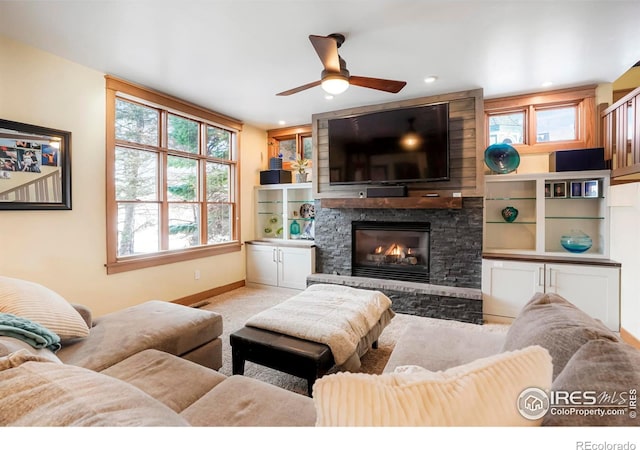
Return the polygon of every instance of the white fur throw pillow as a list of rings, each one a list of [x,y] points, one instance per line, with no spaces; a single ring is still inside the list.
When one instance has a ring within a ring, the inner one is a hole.
[[[553,368],[549,352],[541,346],[533,346],[520,350],[501,353],[444,371],[434,372],[412,368],[399,373],[376,375],[344,372],[328,375],[318,380],[314,385],[313,396],[317,414],[316,426],[533,426],[541,424],[541,419],[536,421],[525,419],[517,409],[518,397],[525,388],[534,387],[549,391],[551,385]]]
[[[68,301],[55,292],[39,284],[19,279],[0,276],[0,312],[12,314],[28,319],[39,324],[58,335],[62,341],[77,338],[87,337],[89,333],[89,328],[84,320]]]

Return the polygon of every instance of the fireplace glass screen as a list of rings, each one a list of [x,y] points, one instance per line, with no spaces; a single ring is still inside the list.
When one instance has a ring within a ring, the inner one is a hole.
[[[352,222],[352,228],[352,275],[359,276],[429,283],[429,241],[430,223],[402,222]]]

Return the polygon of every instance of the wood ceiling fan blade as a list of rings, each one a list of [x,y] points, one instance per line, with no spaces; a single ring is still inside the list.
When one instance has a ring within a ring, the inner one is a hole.
[[[349,83],[353,85],[373,89],[384,91],[392,93],[397,93],[406,85],[405,81],[390,80],[384,79],[366,77],[356,76],[350,76]]]
[[[319,80],[314,82],[303,85],[289,90],[278,93],[277,96],[286,96],[294,94],[313,87],[319,86],[322,82]]]
[[[340,72],[340,64],[338,52],[338,46],[336,41],[333,37],[327,36],[310,35],[309,38],[324,67],[327,72]]]

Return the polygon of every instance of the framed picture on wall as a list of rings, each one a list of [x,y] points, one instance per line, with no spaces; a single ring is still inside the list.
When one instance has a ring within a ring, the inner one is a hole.
[[[549,183],[545,183],[545,197],[547,198],[552,197],[551,192],[551,184]]]
[[[0,119],[0,210],[71,210],[71,132]]]

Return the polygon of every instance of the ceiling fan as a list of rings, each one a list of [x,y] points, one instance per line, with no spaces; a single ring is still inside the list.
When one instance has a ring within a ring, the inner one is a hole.
[[[279,96],[286,96],[300,92],[307,89],[321,85],[327,93],[335,95],[342,93],[351,85],[363,87],[393,93],[397,93],[406,85],[405,81],[388,80],[384,79],[356,76],[352,76],[346,68],[346,62],[338,55],[338,50],[345,41],[345,35],[335,33],[327,36],[310,35],[309,38],[325,69],[321,73],[321,79],[277,94]]]

